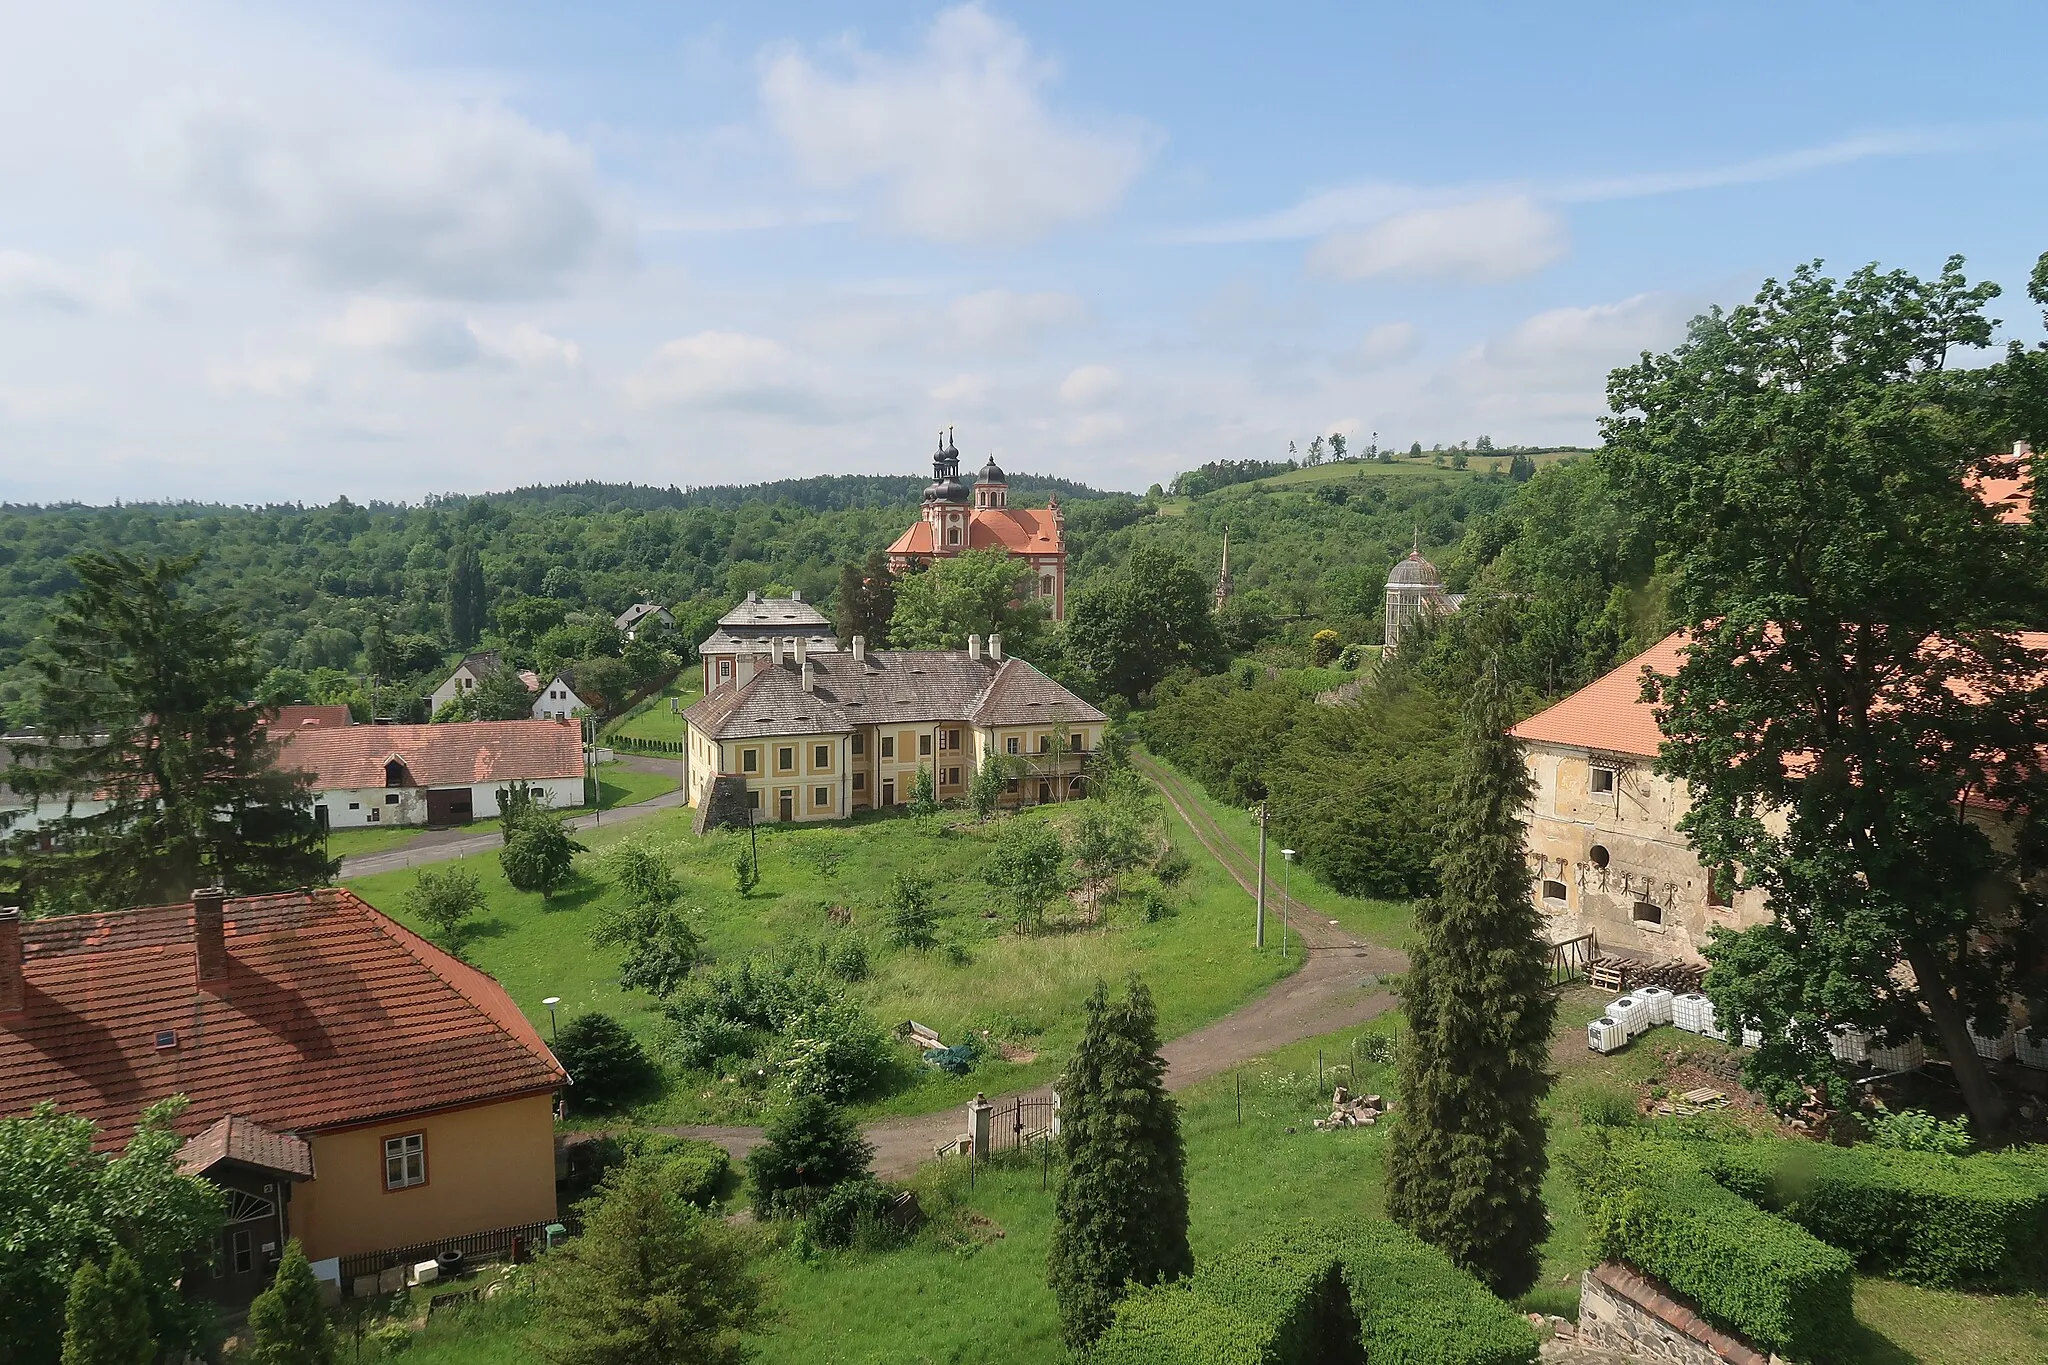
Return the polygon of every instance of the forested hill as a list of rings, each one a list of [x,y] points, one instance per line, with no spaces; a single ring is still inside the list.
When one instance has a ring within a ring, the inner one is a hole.
[[[861,507],[914,506],[929,480],[921,475],[846,474],[813,476],[754,484],[730,484],[683,488],[595,482],[529,487],[485,495],[491,501],[569,511],[674,510],[704,507],[730,510],[750,502],[784,503],[814,511],[835,511]],[[1006,474],[1012,495],[1022,503],[1041,505],[1055,492],[1064,502],[1103,497],[1104,492],[1070,480],[1026,474]]]

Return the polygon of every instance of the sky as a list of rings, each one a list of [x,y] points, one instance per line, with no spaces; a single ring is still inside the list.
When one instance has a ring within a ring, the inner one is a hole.
[[[2039,338],[2025,276],[2048,242],[2048,121],[2037,80],[2048,9],[2035,3],[1297,4],[848,4],[212,3],[0,4],[0,501],[368,501],[594,479],[688,486],[839,472],[919,473],[948,425],[966,458],[1133,491],[1211,459],[1280,458],[1322,432],[1379,444],[1594,442],[1609,368],[1680,341],[1687,320],[1809,260],[1934,272],[1952,252],[2004,286],[2001,337]]]

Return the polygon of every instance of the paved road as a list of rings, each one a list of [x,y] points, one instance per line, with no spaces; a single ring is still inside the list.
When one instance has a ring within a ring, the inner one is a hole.
[[[495,850],[502,845],[502,835],[495,830],[479,834],[456,828],[425,831],[401,847],[343,858],[339,878],[343,880],[456,859],[476,853]],[[680,787],[641,803],[574,816],[566,822],[571,829],[582,830],[620,825],[687,804],[687,795]],[[679,760],[621,754],[618,761],[629,770],[675,777],[680,773]]]
[[[1233,1012],[1162,1046],[1168,1089],[1180,1090],[1286,1045],[1365,1022],[1394,1007],[1392,994],[1365,979],[1407,970],[1407,959],[1400,951],[1358,941],[1337,923],[1268,886],[1269,914],[1277,914],[1284,900],[1289,922],[1307,944],[1307,960],[1299,971],[1280,981]],[[903,1177],[967,1128],[964,1105],[929,1114],[872,1121],[862,1130],[875,1148],[874,1171],[884,1177]],[[1139,767],[1152,779],[1198,839],[1246,892],[1254,895],[1255,861],[1229,841],[1176,775],[1140,755]],[[730,1124],[663,1128],[663,1132],[717,1142],[739,1158],[761,1142],[761,1129]],[[1051,1093],[1048,1085],[994,1097],[999,1104],[1023,1095],[1042,1098]]]

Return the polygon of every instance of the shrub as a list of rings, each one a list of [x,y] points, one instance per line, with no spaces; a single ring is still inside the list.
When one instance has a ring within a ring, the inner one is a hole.
[[[289,1241],[270,1287],[256,1297],[249,1308],[248,1323],[252,1344],[250,1358],[255,1365],[333,1365],[337,1355],[337,1340],[317,1282],[296,1238]]]
[[[752,1204],[758,1217],[803,1211],[825,1191],[844,1182],[867,1178],[873,1152],[846,1111],[818,1096],[801,1096],[791,1101],[768,1126],[763,1143],[748,1156],[748,1172],[752,1182]]]
[[[1639,1116],[1634,1099],[1627,1091],[1610,1086],[1592,1088],[1581,1097],[1579,1107],[1581,1122],[1587,1126],[1600,1127],[1627,1127],[1636,1123]]]
[[[1700,1169],[1692,1144],[1632,1140],[1609,1129],[1604,1139],[1585,1144],[1571,1165],[1587,1196],[1591,1237],[1598,1257],[1627,1262],[1694,1300],[1706,1317],[1765,1349],[1803,1360],[1825,1360],[1853,1335],[1852,1258],[1801,1228],[1759,1208]]]
[[[1346,1229],[1339,1237],[1338,1252],[1368,1358],[1375,1365],[1508,1365],[1536,1360],[1537,1338],[1517,1313],[1439,1251],[1389,1221],[1366,1221]]]
[[[2048,1191],[2013,1164],[1992,1156],[1958,1159],[1938,1154],[1867,1146],[1846,1149],[1805,1142],[1761,1141],[1752,1143],[1696,1144],[1700,1161],[1716,1180],[1767,1210],[1783,1215],[1825,1242],[1850,1254],[1865,1271],[1937,1287],[1992,1287],[2025,1282],[2042,1259],[2041,1229],[2048,1224]]]
[[[1164,886],[1170,888],[1179,885],[1193,869],[1193,863],[1188,854],[1177,846],[1169,846],[1167,850],[1158,860],[1153,869],[1153,875]]]
[[[936,941],[935,929],[937,917],[932,894],[932,881],[927,877],[914,873],[897,873],[891,887],[888,918],[891,939],[897,947],[919,949],[930,948]]]
[[[870,963],[866,940],[857,933],[843,933],[831,941],[825,951],[825,966],[832,975],[846,982],[855,983],[866,980],[870,973]]]
[[[845,1101],[870,1089],[891,1064],[892,1050],[888,1036],[861,1005],[841,998],[829,997],[814,1001],[792,1015],[784,1025],[779,1066],[792,1094],[824,1096],[835,1101]]]
[[[813,1245],[824,1248],[858,1248],[877,1251],[901,1243],[904,1235],[889,1217],[898,1191],[868,1176],[836,1184],[814,1201],[804,1219],[804,1232]]]
[[[517,891],[539,892],[546,899],[568,882],[573,875],[574,854],[588,850],[570,836],[560,818],[536,812],[522,818],[516,827],[508,822],[506,842],[499,852],[501,867],[508,881]]]
[[[746,1058],[755,1047],[755,1036],[747,1027],[707,1011],[670,1024],[661,1041],[662,1052],[674,1063],[687,1068],[707,1070],[715,1069],[721,1060]]]
[[[406,908],[429,926],[432,931],[444,937],[450,935],[468,918],[485,905],[485,898],[477,878],[473,873],[459,867],[437,869],[429,867],[420,871],[414,885],[405,895]]]
[[[863,1007],[846,998],[841,988],[818,972],[813,955],[794,961],[752,956],[695,978],[689,990],[669,1003],[664,1049],[685,1065],[708,1066],[720,1057],[753,1055],[771,1034],[774,1039],[772,1060],[794,1093],[819,1093],[835,1099],[851,1098],[871,1088],[893,1062],[889,1038]]]
[[[654,1077],[654,1068],[644,1049],[625,1027],[609,1015],[594,1012],[577,1016],[563,1027],[553,1050],[571,1077],[570,1096],[579,1108],[607,1109],[636,1096]]]
[[[563,1189],[563,1201],[570,1204],[588,1195],[606,1176],[629,1161],[644,1161],[659,1166],[664,1183],[677,1197],[706,1208],[714,1202],[732,1166],[729,1154],[715,1143],[645,1131],[628,1131],[609,1134],[567,1147],[567,1179]]]
[[[1910,1109],[1893,1112],[1880,1105],[1878,1114],[1865,1120],[1872,1141],[1880,1146],[1904,1150],[1934,1152],[1954,1156],[1967,1155],[1974,1146],[1967,1121],[1961,1118],[1944,1121],[1923,1110]]]

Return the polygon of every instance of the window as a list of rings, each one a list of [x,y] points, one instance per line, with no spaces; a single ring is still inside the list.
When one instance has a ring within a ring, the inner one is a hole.
[[[960,729],[950,729],[944,732],[944,747],[950,750],[959,750],[962,746]]]
[[[1632,907],[1632,920],[1639,924],[1662,927],[1662,908],[1649,901],[1636,901]]]
[[[1010,755],[1018,755],[1020,752],[1020,740],[1017,736],[1006,737],[1005,743],[1006,749],[1006,753]]]
[[[894,758],[894,736],[882,736],[880,740],[879,757],[886,759]]]
[[[852,789],[856,791],[865,791],[865,773],[855,772],[852,778]]]
[[[1086,736],[1081,733],[1076,733],[1070,736],[1070,751],[1077,753],[1086,753]]]
[[[831,766],[831,748],[829,744],[816,744],[814,747],[813,766],[815,770],[829,770]]]
[[[1615,793],[1617,773],[1615,769],[1595,767],[1590,772],[1590,790],[1594,796],[1611,796]]]
[[[947,537],[947,541],[949,545],[958,545],[960,538],[960,532],[957,525],[948,528]]]
[[[349,805],[349,809],[353,811],[362,809],[359,802],[351,802]]]
[[[816,786],[813,792],[813,802],[814,808],[823,810],[830,809],[832,802],[832,789],[828,786]]]
[[[384,1140],[385,1186],[388,1192],[426,1184],[423,1132],[388,1138]]]
[[[385,805],[397,805],[399,801],[398,795],[394,793],[385,796]]]
[[[748,810],[757,812],[760,808],[761,803],[760,799],[761,795],[758,791],[750,790],[748,793]]]
[[[1010,794],[1017,794],[1020,790],[1020,780],[1013,778],[1006,781],[1005,788],[1006,792]]]
[[[794,746],[778,746],[777,751],[777,772],[789,772],[795,769]]]
[[[957,766],[946,769],[946,784],[955,786],[959,785],[961,780],[961,769]]]
[[[865,736],[857,732],[851,736],[850,747],[851,753],[856,756],[861,756],[865,754]]]
[[[1049,575],[1041,578],[1040,595],[1046,597],[1052,597],[1055,592],[1055,579]]]
[[[1706,901],[1709,906],[1721,908],[1733,907],[1736,888],[1736,873],[1733,865],[1723,865],[1712,872],[1708,878]]]
[[[1542,897],[1544,901],[1562,904],[1567,900],[1567,888],[1563,882],[1554,880],[1544,880],[1542,884]]]
[[[932,734],[922,732],[919,736],[919,756],[929,756],[932,751]]]
[[[1595,844],[1589,851],[1589,860],[1595,868],[1604,870],[1608,867],[1610,859],[1609,852],[1604,846]]]
[[[732,660],[718,660],[717,673],[720,680],[730,679],[733,671]]]
[[[366,823],[381,823],[381,818],[382,810],[378,807],[372,807],[366,814]]]
[[[1038,737],[1038,753],[1043,754],[1050,753],[1052,744],[1052,737],[1048,734],[1043,734]]]
[[[229,1259],[233,1270],[237,1273],[247,1273],[253,1268],[253,1261],[251,1236],[247,1230],[235,1229],[229,1233]]]

